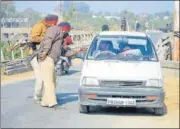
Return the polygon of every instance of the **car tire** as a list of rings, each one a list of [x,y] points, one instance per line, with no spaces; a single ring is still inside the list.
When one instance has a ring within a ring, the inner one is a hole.
[[[57,69],[57,74],[58,76],[62,76],[63,74],[63,68],[62,64],[58,70]]]
[[[68,74],[68,71],[65,71],[65,74]]]
[[[158,108],[154,108],[154,114],[158,116],[164,116],[166,112],[166,106],[165,105],[162,107]]]
[[[79,108],[79,112],[82,113],[89,113],[89,106],[84,105],[80,105]]]

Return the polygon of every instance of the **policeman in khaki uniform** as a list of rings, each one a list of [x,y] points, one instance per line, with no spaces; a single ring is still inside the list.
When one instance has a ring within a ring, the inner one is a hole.
[[[44,37],[42,41],[41,42],[41,47],[43,48],[43,52],[39,54],[38,59],[40,65],[40,69],[43,80],[44,86],[44,93],[41,102],[41,106],[44,107],[54,108],[59,107],[58,104],[56,95],[55,91],[56,85],[56,80],[55,65],[58,60],[58,59],[61,54],[61,50],[63,44],[64,46],[64,42],[66,42],[66,44],[71,44],[71,39],[68,39],[71,37],[64,37],[65,32],[66,34],[67,29],[66,29],[60,25],[59,26],[55,25],[48,28]],[[81,48],[79,48],[79,49],[72,51],[66,53],[66,56],[70,56],[75,54],[85,49]]]
[[[43,39],[46,32],[46,29],[52,25],[56,25],[58,20],[58,16],[54,15],[49,15],[47,16],[46,16],[44,20],[38,23],[32,28],[30,42],[32,42],[34,47],[30,48],[29,50],[29,54],[32,54],[33,51],[39,48],[40,44],[39,46],[40,43]],[[37,60],[37,57],[35,57],[31,62],[31,64],[34,70],[35,74],[36,81],[35,86],[34,99],[37,103],[38,102],[41,100],[42,94],[42,90],[43,82],[40,70],[40,66]]]
[[[45,17],[45,19],[39,22],[33,26],[30,34],[30,40],[28,40],[32,43],[32,47],[24,46],[24,49],[28,49],[29,53],[30,54],[34,53],[32,52],[38,49],[40,45],[40,43],[43,39],[47,29],[48,28],[53,25],[56,25],[58,20],[58,16],[54,15],[49,15]],[[33,68],[36,80],[35,85],[34,94],[33,98],[35,101],[36,102],[40,102],[40,101],[42,97],[42,90],[43,82],[40,70],[40,66],[37,60],[37,57],[34,57],[31,62],[30,62]],[[7,51],[11,51],[16,48],[17,48],[18,44],[14,45],[14,47],[9,48],[9,50]]]

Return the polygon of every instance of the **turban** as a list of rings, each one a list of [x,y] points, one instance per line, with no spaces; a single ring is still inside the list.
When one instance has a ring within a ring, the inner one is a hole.
[[[57,26],[60,26],[64,32],[67,32],[71,30],[71,25],[67,22],[62,22]]]
[[[56,15],[47,15],[44,20],[46,22],[44,23],[51,24],[56,24],[58,20],[58,16]]]

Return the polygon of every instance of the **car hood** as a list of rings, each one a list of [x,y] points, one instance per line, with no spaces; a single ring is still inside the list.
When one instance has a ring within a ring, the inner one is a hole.
[[[93,77],[97,77],[98,79],[119,80],[142,80],[151,79],[158,79],[162,77],[161,69],[160,64],[159,62],[147,62],[143,61],[139,62],[129,61],[93,61],[90,60],[86,61],[85,60],[82,71],[82,76]]]

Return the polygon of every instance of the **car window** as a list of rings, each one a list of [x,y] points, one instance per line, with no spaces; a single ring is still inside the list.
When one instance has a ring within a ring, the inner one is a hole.
[[[96,38],[91,45],[87,56],[87,59],[101,60],[106,59],[111,60],[109,59],[116,60],[154,60],[152,61],[157,60],[157,58],[154,50],[153,49],[152,44],[148,38],[144,37],[139,37],[121,36],[111,36],[113,37],[107,36],[98,36],[100,37],[96,37]]]

